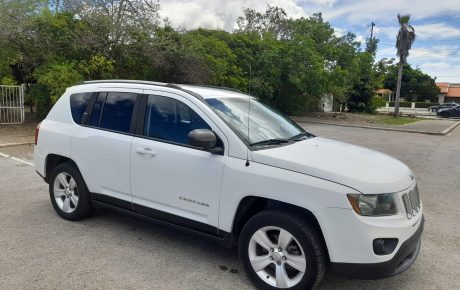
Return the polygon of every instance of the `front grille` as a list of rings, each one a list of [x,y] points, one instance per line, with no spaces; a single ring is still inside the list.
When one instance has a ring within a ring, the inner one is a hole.
[[[421,205],[420,199],[417,186],[415,186],[410,192],[403,194],[403,196],[402,197],[406,212],[408,218],[410,219],[418,213],[420,209]]]

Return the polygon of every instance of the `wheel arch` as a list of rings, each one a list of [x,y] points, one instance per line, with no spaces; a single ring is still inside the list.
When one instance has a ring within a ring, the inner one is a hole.
[[[237,242],[241,231],[246,223],[248,222],[251,217],[264,210],[271,209],[277,209],[281,211],[285,211],[291,213],[304,217],[315,230],[320,234],[321,242],[327,254],[327,258],[329,261],[329,255],[327,246],[324,235],[318,220],[312,211],[300,206],[276,200],[255,196],[245,196],[240,202],[238,206],[233,220],[232,231],[233,240]]]
[[[45,174],[44,178],[47,183],[49,183],[51,175],[54,169],[57,166],[64,163],[71,163],[81,172],[79,169],[78,165],[70,158],[62,155],[56,154],[49,154],[46,156],[45,163]]]

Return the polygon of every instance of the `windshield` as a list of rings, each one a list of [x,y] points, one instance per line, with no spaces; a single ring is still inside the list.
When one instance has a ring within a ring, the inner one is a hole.
[[[262,103],[253,97],[251,100],[250,108],[249,131],[249,138],[248,135],[248,102],[249,98],[236,98],[214,98],[206,99],[206,101],[218,115],[222,118],[250,145],[274,145],[288,142],[294,139],[299,139],[312,137],[312,135],[306,132],[300,127],[282,114],[269,106]]]

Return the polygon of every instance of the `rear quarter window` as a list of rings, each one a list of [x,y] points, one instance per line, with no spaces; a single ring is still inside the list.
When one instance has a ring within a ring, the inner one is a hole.
[[[83,93],[73,94],[70,97],[70,101],[71,111],[72,117],[75,123],[80,124],[81,124],[82,118],[83,113],[85,112],[90,99],[92,94],[91,92],[87,93]]]

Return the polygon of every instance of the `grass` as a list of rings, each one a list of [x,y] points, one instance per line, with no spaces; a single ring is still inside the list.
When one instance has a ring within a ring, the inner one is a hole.
[[[395,118],[390,115],[384,115],[361,113],[339,113],[335,114],[323,113],[312,113],[306,117],[317,119],[328,120],[341,123],[345,123],[357,125],[372,125],[370,124],[379,125],[384,125],[397,126],[404,125],[412,123],[417,122],[424,119],[412,117],[399,117]]]
[[[364,114],[360,114],[360,117],[361,116],[369,122],[376,123],[374,124],[395,125],[404,125],[417,122],[421,120],[420,118],[406,117],[400,117],[394,118],[393,116],[377,115]]]

